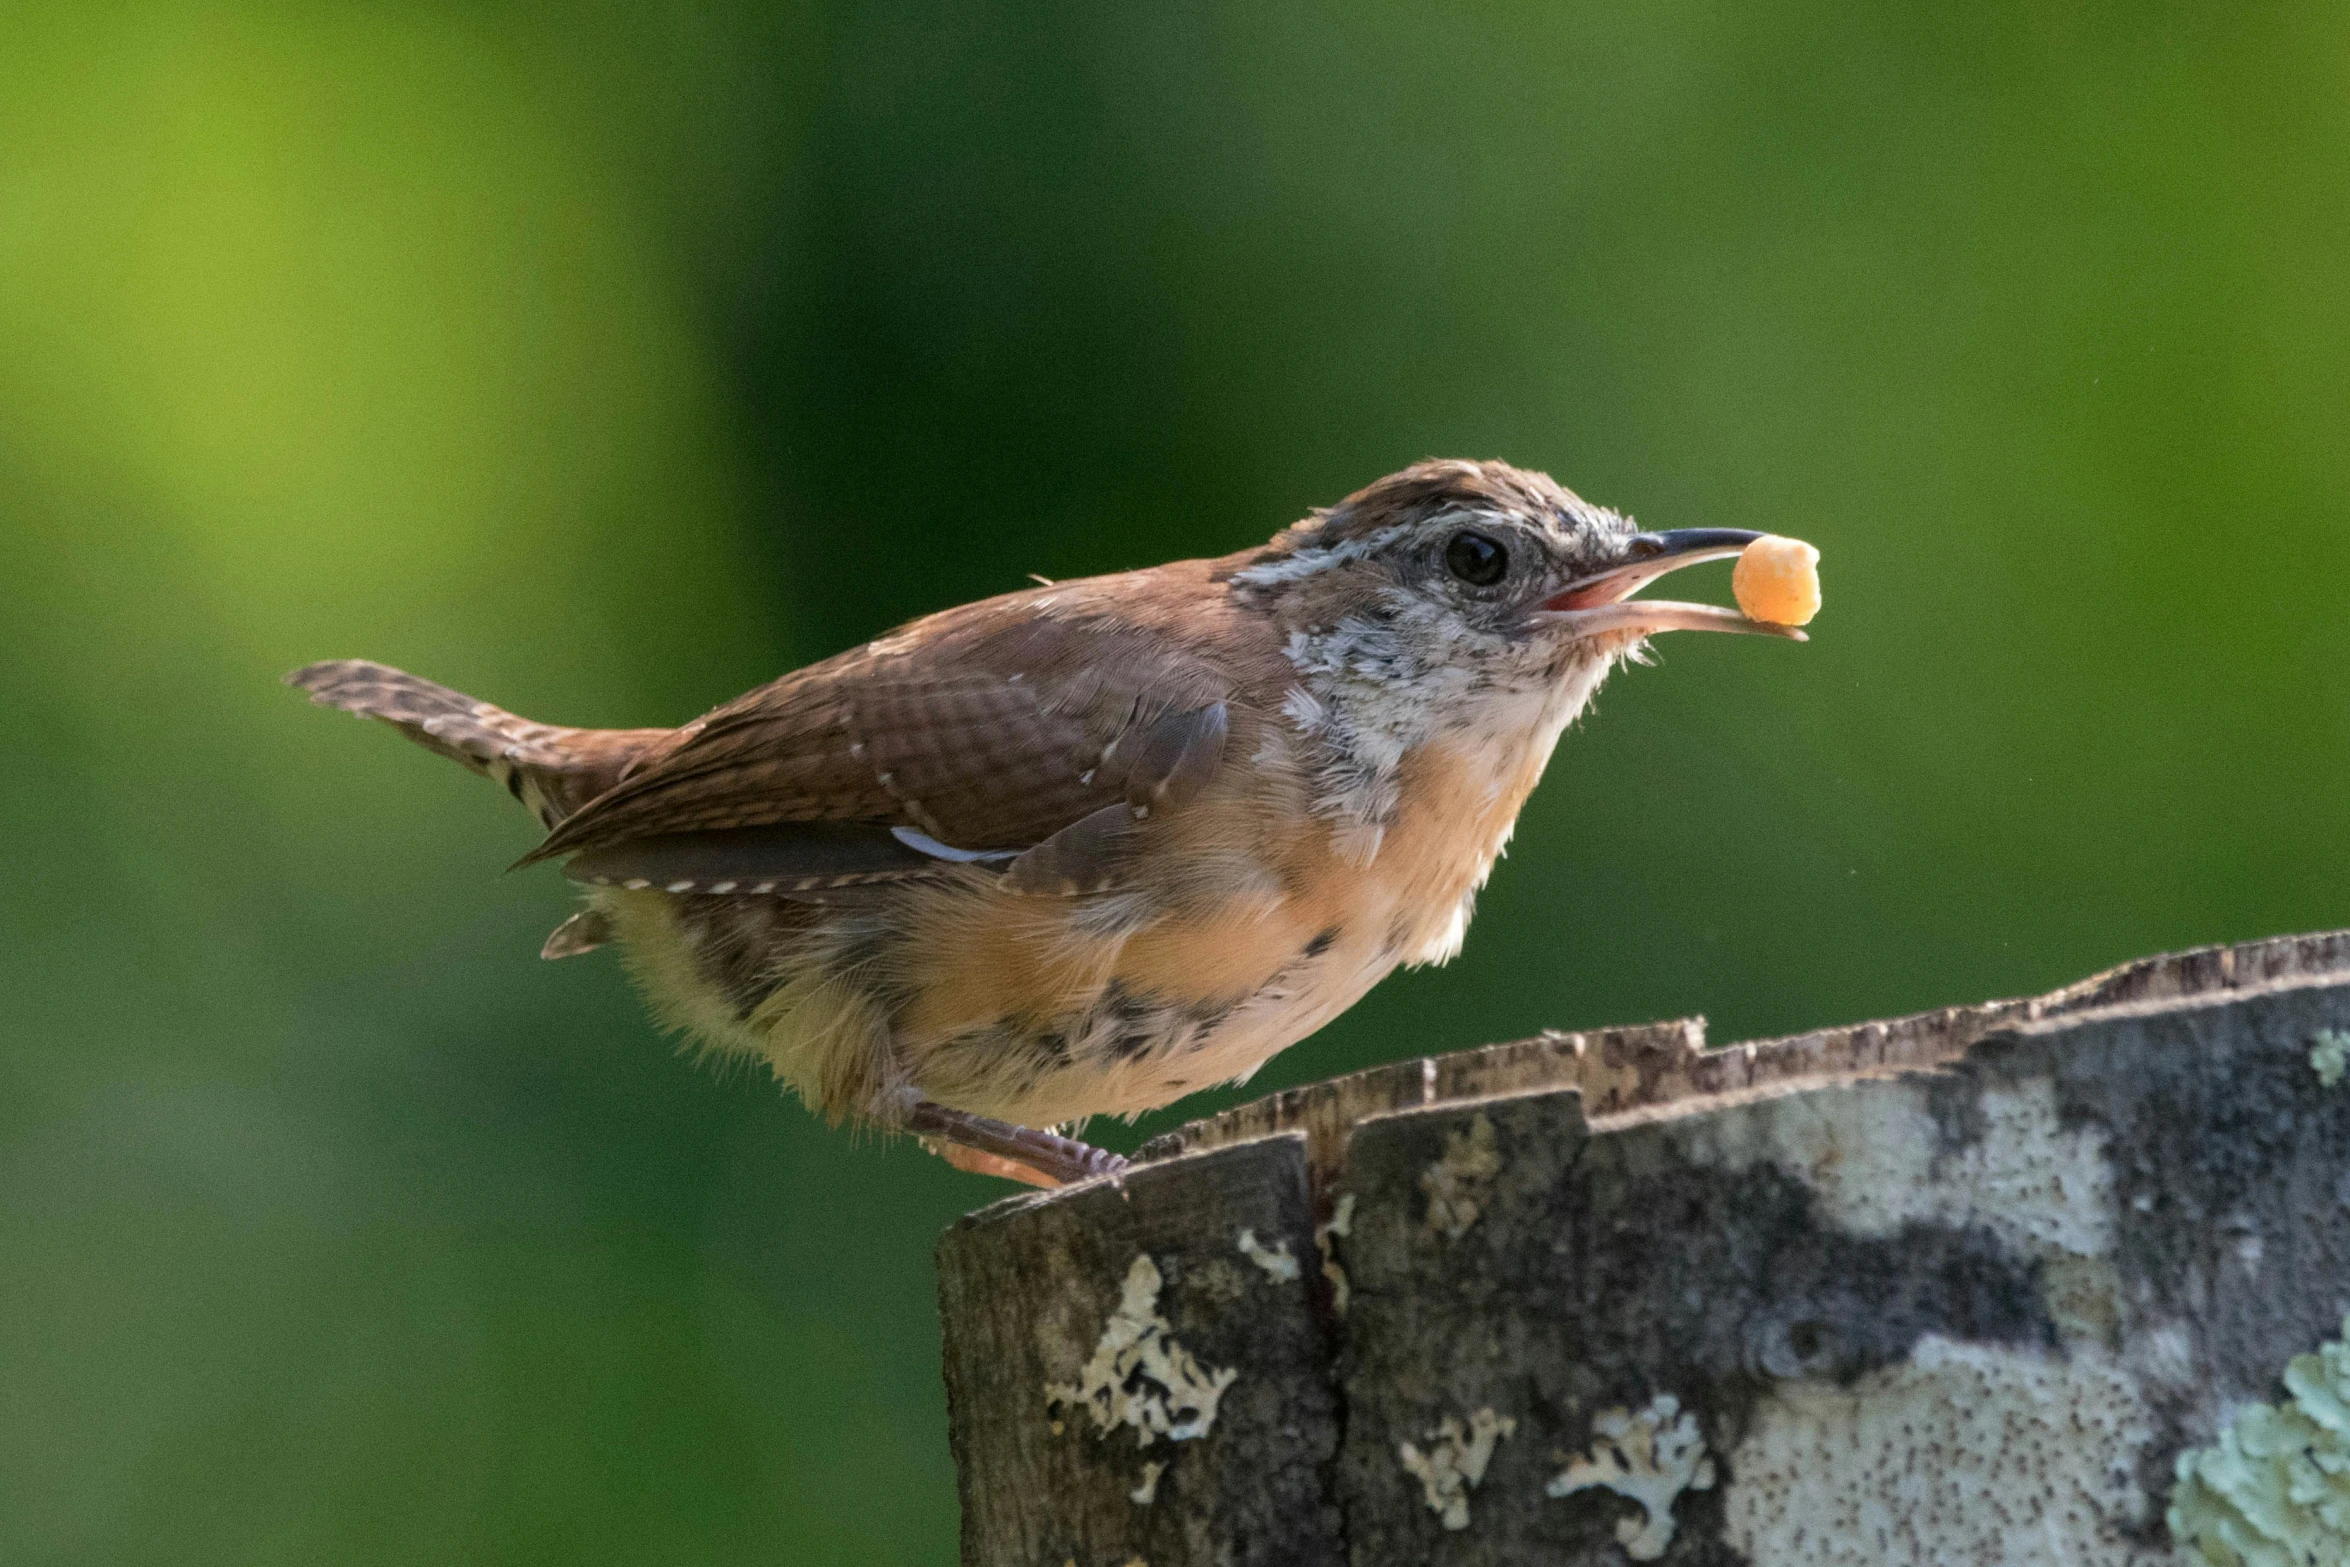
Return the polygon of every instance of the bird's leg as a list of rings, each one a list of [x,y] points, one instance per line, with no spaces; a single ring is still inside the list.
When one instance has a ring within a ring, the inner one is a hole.
[[[942,1155],[960,1168],[1053,1186],[1125,1170],[1126,1159],[1074,1139],[945,1107],[909,1093],[903,1102],[903,1129],[951,1147],[941,1149]]]
[[[1058,1188],[1062,1183],[1032,1167],[998,1155],[927,1137],[917,1138],[918,1145],[956,1169],[973,1174],[997,1178],[1049,1190]]]

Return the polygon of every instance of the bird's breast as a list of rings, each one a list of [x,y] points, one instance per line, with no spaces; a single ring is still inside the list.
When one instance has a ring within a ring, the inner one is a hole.
[[[948,1103],[1033,1124],[1155,1108],[1200,1088],[1248,1077],[1268,1059],[1342,1013],[1399,964],[1441,961],[1456,951],[1474,892],[1486,877],[1540,768],[1513,754],[1496,757],[1469,747],[1430,745],[1404,758],[1398,806],[1373,852],[1365,856],[1359,836],[1303,807],[1271,814],[1211,805],[1186,824],[1192,841],[1158,850],[1174,856],[1156,888],[1081,900],[1022,899],[941,910],[909,943],[923,969],[903,1018],[927,1090]]]

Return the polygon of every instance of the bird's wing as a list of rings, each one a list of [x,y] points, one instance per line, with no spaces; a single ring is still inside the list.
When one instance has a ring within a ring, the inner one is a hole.
[[[581,880],[691,890],[806,892],[940,874],[960,861],[999,865],[1017,886],[1037,892],[1079,892],[1112,885],[1134,822],[1193,795],[1216,773],[1230,729],[1230,681],[1180,637],[1056,603],[1056,594],[1025,594],[949,612],[758,689],[710,714],[558,827],[529,859],[574,855],[566,872]]]

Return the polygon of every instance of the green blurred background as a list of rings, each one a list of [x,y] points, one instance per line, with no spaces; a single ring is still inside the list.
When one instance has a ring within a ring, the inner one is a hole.
[[[0,1310],[0,1559],[10,1563],[944,1563],[955,1535],[928,1249],[941,1225],[998,1190],[918,1154],[828,1134],[762,1080],[696,1071],[657,1039],[607,957],[549,966],[533,954],[567,902],[555,873],[500,874],[534,833],[495,788],[277,687],[282,670],[324,655],[384,658],[555,722],[664,724],[915,614],[1022,583],[1232,549],[1421,455],[1508,456],[1659,526],[1755,525],[1819,542],[1830,596],[1811,647],[1672,638],[1569,738],[1455,966],[1401,978],[1265,1071],[1260,1087],[1531,1031],[1704,1011],[1722,1040],[2043,988],[2152,949],[2350,923],[2345,488],[2350,346],[2350,13],[2336,6],[1658,1],[1644,6],[406,4],[0,7]]]

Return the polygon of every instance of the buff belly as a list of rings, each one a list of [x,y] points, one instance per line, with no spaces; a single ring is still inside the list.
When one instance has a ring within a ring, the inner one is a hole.
[[[718,897],[598,888],[589,896],[612,924],[629,968],[659,1019],[713,1053],[758,1058],[814,1108],[832,1118],[869,1119],[903,1087],[952,1107],[1035,1127],[1153,1109],[1199,1089],[1249,1077],[1269,1058],[1346,1010],[1405,956],[1379,921],[1339,922],[1315,900],[1274,899],[1201,919],[1137,918],[1131,900],[1020,898],[985,885],[953,884],[821,906],[772,898]]]

